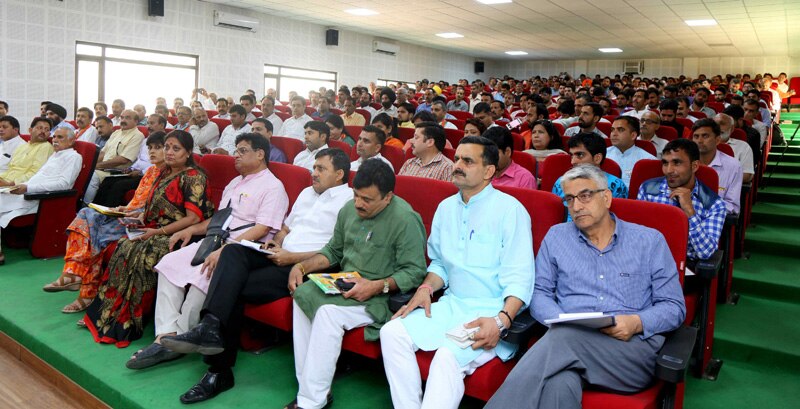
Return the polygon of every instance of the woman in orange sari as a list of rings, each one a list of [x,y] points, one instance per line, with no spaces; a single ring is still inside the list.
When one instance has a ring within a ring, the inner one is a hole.
[[[53,282],[44,286],[43,290],[49,292],[80,290],[77,299],[62,309],[63,313],[75,313],[85,310],[97,294],[103,250],[110,244],[118,240],[125,235],[125,227],[119,223],[119,218],[104,215],[89,207],[80,210],[68,229],[68,237],[64,268],[61,276]],[[153,188],[155,180],[164,164],[164,146],[165,132],[155,132],[149,136],[146,142],[152,165],[143,175],[133,198],[127,206],[122,206],[112,209],[134,217],[141,212]]]

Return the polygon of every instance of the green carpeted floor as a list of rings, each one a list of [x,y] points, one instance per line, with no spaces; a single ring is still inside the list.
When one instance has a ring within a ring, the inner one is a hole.
[[[733,288],[742,295],[739,305],[719,305],[716,327],[715,356],[725,361],[717,382],[688,378],[684,406],[689,409],[774,408],[800,408],[800,302],[800,231],[800,175],[791,168],[800,158],[800,137],[787,151],[789,155],[782,163],[790,163],[789,172],[782,164],[762,192],[753,212],[753,226],[748,230],[746,250],[752,255],[749,260],[737,260]],[[63,260],[34,260],[26,251],[5,249],[7,261],[0,269],[4,284],[0,288],[0,329],[114,408],[183,408],[177,397],[199,380],[205,368],[198,356],[191,356],[143,371],[132,371],[123,367],[129,356],[151,340],[143,339],[124,349],[94,343],[88,332],[74,325],[80,316],[61,314],[60,308],[74,299],[75,293],[47,294],[40,287],[58,276]],[[291,344],[284,343],[260,355],[241,352],[236,369],[236,387],[213,400],[195,405],[199,408],[280,408],[296,394]],[[332,390],[336,399],[333,407],[370,408],[389,408],[391,404],[386,379],[379,364],[344,355],[351,369],[338,374]],[[478,408],[482,403],[466,398],[461,408]],[[783,125],[785,136],[790,137],[796,125]],[[783,115],[783,119],[800,120],[800,114]],[[777,161],[777,153],[771,153],[770,162]]]

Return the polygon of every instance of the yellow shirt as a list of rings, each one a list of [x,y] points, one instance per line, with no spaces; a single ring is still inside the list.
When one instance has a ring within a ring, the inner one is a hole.
[[[101,151],[97,162],[107,161],[122,155],[132,163],[135,162],[140,151],[144,136],[136,127],[128,130],[118,130],[113,133],[106,144]],[[131,165],[126,165],[119,168],[126,168]]]
[[[341,117],[343,120],[345,126],[364,126],[366,122],[364,116],[357,112],[354,112],[349,118],[346,113],[342,114]]]
[[[16,148],[8,165],[8,169],[0,175],[1,178],[9,182],[13,182],[19,184],[27,182],[44,164],[51,155],[53,154],[54,150],[51,144],[47,142],[32,143],[28,142],[20,145]]]
[[[410,121],[406,122],[404,122],[399,124],[398,126],[400,127],[407,128],[415,128],[415,125]]]

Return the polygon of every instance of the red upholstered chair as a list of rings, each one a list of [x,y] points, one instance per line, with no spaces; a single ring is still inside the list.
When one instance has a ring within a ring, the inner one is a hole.
[[[220,134],[223,134],[222,133],[227,126],[231,124],[231,120],[227,119],[211,118],[210,121],[216,124],[218,128]],[[276,131],[278,130],[273,130]]]
[[[442,153],[443,153],[443,155],[452,161],[455,161],[455,149],[445,148]]]
[[[691,138],[691,130],[694,123],[691,119],[685,118],[681,118],[675,117],[675,121],[680,124],[684,127],[684,135],[680,135],[679,137],[683,137],[688,139],[689,138]],[[689,137],[686,137],[687,129],[688,131]]]
[[[245,305],[245,316],[257,321],[288,332],[292,330],[292,297],[285,297],[273,302],[259,305],[253,304],[249,304]],[[290,210],[302,190],[310,186],[312,182],[310,173],[305,168],[289,164],[275,163],[270,163],[269,167],[271,172],[282,182],[287,193],[289,200]],[[247,345],[247,341],[241,344]]]
[[[717,113],[723,112],[724,108],[724,104],[719,102],[709,101],[708,103],[707,101],[707,106],[712,109]]]
[[[344,127],[346,128],[345,129],[350,136],[357,142],[363,128],[363,126],[349,125]]]
[[[317,110],[310,106],[306,106],[304,111],[305,111],[306,114],[310,116],[316,112],[316,111]]]
[[[601,165],[600,168],[607,173],[613,175],[617,177],[621,177],[622,173],[620,166],[612,159],[606,158]]]
[[[610,123],[602,122],[598,122],[596,126],[596,128],[602,132],[607,136],[610,137],[611,133],[612,124]]]
[[[512,132],[511,135],[512,135],[514,147],[513,148],[514,151],[521,151],[525,150],[525,141],[521,134],[516,132]]]
[[[37,213],[17,217],[11,220],[8,227],[14,229],[32,229],[30,244],[30,253],[37,258],[51,258],[65,254],[66,240],[67,240],[66,229],[75,217],[78,207],[79,200],[83,197],[94,169],[98,155],[98,151],[95,144],[76,140],[74,148],[82,157],[82,165],[77,178],[71,189],[60,191],[32,194],[25,194],[25,199],[32,200],[39,200],[39,205]],[[10,239],[18,235],[3,234]],[[21,240],[17,240],[15,244],[22,244]]]
[[[270,139],[272,144],[280,149],[286,154],[288,163],[292,163],[296,155],[306,149],[304,143],[297,139],[289,137],[274,136]]]
[[[207,115],[209,119],[213,118],[213,117],[218,115],[220,113],[216,110],[205,110]]]
[[[332,140],[327,141],[329,148],[337,148],[343,151],[349,157],[353,149],[350,145],[345,142]]]
[[[789,90],[795,90],[795,95],[788,98],[788,104],[789,106],[797,104],[800,104],[800,77],[792,77],[789,82]]]
[[[274,114],[277,116],[283,121],[285,121],[292,117],[291,113],[283,112],[276,110],[275,109]],[[278,132],[278,130],[274,130],[274,132]]]
[[[341,110],[336,108],[331,107],[330,110],[332,114],[340,116],[345,112]]]
[[[166,118],[168,123],[173,126],[175,126],[178,122],[178,121],[177,117],[173,116],[169,116],[171,117]]]
[[[565,130],[564,126],[560,123],[558,123],[554,122],[553,125],[556,129],[559,135],[563,136],[565,131]],[[566,146],[566,145],[567,144],[563,145]]]
[[[704,113],[700,111],[689,111],[688,114],[689,115],[694,117],[698,119],[702,119],[707,117],[708,116]]]
[[[454,119],[456,120],[447,120],[450,122],[454,125],[456,126],[456,128],[463,131],[465,127],[466,123],[466,121],[464,120]]]
[[[258,111],[252,111],[251,113],[257,118],[258,118],[263,116],[263,113]]]
[[[199,166],[205,170],[207,177],[207,195],[214,204],[216,209],[227,207],[227,203],[220,203],[224,189],[234,178],[241,174],[235,169],[235,157],[227,155],[207,154],[202,156],[199,162]]]
[[[415,128],[402,127],[398,127],[398,139],[405,143],[408,140],[413,138],[415,132]]]
[[[459,145],[461,139],[463,139],[464,135],[464,131],[456,129],[445,129],[445,134],[447,139],[450,143],[454,149]]]
[[[556,181],[560,177],[567,171],[572,168],[571,159],[570,155],[551,155],[544,159],[542,167],[542,171],[539,176],[540,180],[539,190],[551,192]]]
[[[146,139],[149,135],[149,130],[147,126],[137,126],[137,128],[144,136]]]
[[[737,139],[742,141],[747,142],[747,136],[743,129],[737,128],[732,131],[732,132],[730,137],[733,139]]]
[[[289,114],[291,114],[291,110],[288,106],[280,104],[275,104],[274,109],[275,113],[279,112]]]
[[[399,148],[392,146],[384,145],[379,153],[390,162],[391,162],[394,169],[395,175],[400,169],[405,161],[405,153]]]
[[[637,139],[636,141],[635,139],[635,146],[636,146],[642,149],[654,156],[654,157],[657,156],[657,153],[655,145],[651,142]]]
[[[370,104],[370,108],[371,107],[376,110],[378,110],[382,109],[382,105],[381,104],[377,102],[374,102]]]
[[[527,153],[520,151],[512,151],[511,159],[518,164],[524,168],[532,173],[533,175],[538,177],[538,163],[536,159],[531,155]],[[553,156],[569,156],[567,155],[550,155]]]
[[[674,140],[678,138],[677,131],[676,129],[670,126],[660,126],[656,131],[656,136],[657,136],[668,141]]]
[[[365,123],[370,125],[372,116],[370,112],[364,109],[358,108],[354,111],[360,114],[365,118]]]
[[[616,119],[617,115],[604,115],[602,118],[607,120],[612,123]]]
[[[464,121],[473,117],[473,114],[469,112],[461,111],[449,111],[447,112],[456,118],[456,119]]]
[[[734,154],[733,150],[731,146],[725,143],[721,143],[717,145],[717,149],[721,152],[726,154],[729,156],[734,157]]]

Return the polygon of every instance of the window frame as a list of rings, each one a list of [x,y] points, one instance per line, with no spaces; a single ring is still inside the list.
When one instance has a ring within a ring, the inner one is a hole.
[[[338,72],[336,71],[320,70],[294,66],[281,65],[269,63],[264,63],[262,69],[262,73],[265,67],[271,67],[278,68],[278,74],[265,73],[263,74],[264,78],[263,88],[266,93],[266,82],[267,78],[274,79],[276,84],[275,88],[277,96],[277,100],[280,101],[281,91],[281,79],[284,78],[304,80],[330,82],[328,81],[333,81],[334,85],[332,89],[338,90]],[[310,71],[322,73],[333,74],[334,79],[332,80],[299,76],[295,75],[288,75],[282,74],[283,68],[288,69]],[[302,95],[305,99],[308,96]]]

